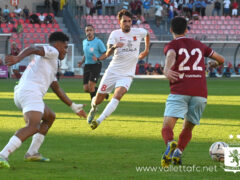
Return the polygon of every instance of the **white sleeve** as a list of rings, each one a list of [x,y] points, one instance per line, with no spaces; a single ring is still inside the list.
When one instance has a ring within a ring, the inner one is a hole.
[[[147,30],[146,30],[143,28],[138,28],[139,32],[138,32],[141,37],[144,38],[146,37],[148,33]]]
[[[114,31],[112,32],[111,32],[110,36],[109,36],[107,44],[112,44],[113,45],[117,43],[116,40]]]
[[[49,59],[54,59],[54,60],[58,59],[59,53],[56,48],[55,48],[51,46],[50,46],[46,45],[48,46],[43,46],[45,53],[45,54],[44,58]]]

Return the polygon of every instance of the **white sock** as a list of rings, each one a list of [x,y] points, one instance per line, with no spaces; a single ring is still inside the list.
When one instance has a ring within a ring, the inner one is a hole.
[[[95,95],[92,99],[91,104],[92,108],[94,106],[96,106],[95,101],[96,97]]]
[[[28,154],[33,155],[37,153],[38,153],[38,151],[44,140],[45,136],[39,133],[36,133],[32,138],[32,142],[27,152]]]
[[[113,113],[117,107],[119,103],[119,100],[118,100],[114,98],[112,98],[110,102],[109,102],[100,116],[97,120],[97,121],[99,124],[105,119]]]
[[[4,158],[8,158],[8,156],[12,153],[18,148],[21,146],[22,142],[18,137],[14,135],[14,136],[11,137],[8,143],[0,153],[0,155],[4,157]]]

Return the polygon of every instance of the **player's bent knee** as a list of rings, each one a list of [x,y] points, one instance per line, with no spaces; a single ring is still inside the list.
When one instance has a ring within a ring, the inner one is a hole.
[[[40,124],[36,124],[34,125],[28,124],[26,127],[28,128],[28,132],[32,134],[34,134],[38,132],[40,128]]]

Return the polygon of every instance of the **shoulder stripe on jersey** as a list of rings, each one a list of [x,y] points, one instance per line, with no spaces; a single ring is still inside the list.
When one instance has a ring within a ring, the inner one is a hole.
[[[208,57],[211,57],[214,52],[213,49]]]

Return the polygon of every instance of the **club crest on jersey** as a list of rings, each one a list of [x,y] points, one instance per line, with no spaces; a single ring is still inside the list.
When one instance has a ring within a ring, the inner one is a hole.
[[[137,37],[135,35],[133,38],[133,41],[137,41]]]

